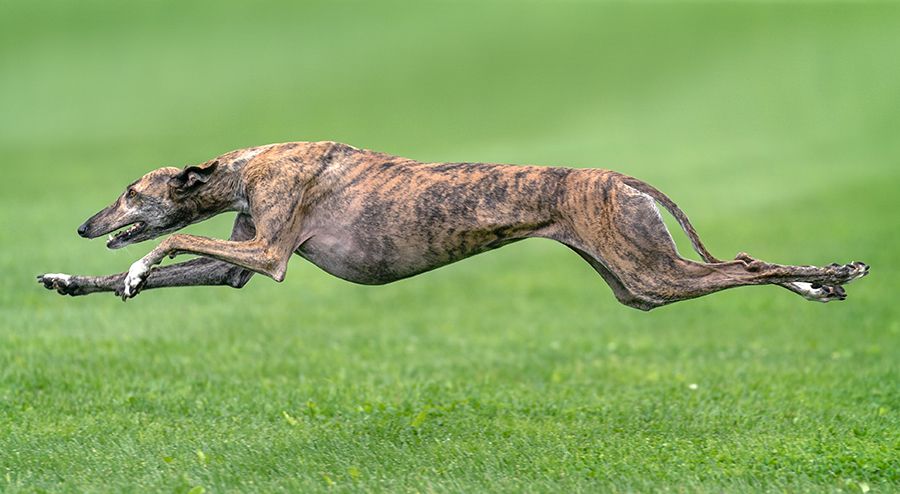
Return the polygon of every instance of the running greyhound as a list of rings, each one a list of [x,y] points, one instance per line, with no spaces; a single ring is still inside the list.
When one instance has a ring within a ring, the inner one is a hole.
[[[171,235],[124,273],[95,277],[47,273],[37,278],[45,287],[72,296],[112,290],[125,301],[144,288],[203,285],[244,286],[255,272],[283,281],[289,260],[294,252],[329,273],[351,282],[373,285],[393,282],[529,237],[551,238],[569,247],[587,261],[611,287],[619,302],[643,311],[737,286],[775,284],[817,302],[845,299],[843,285],[868,274],[868,266],[860,262],[822,267],[777,265],[757,260],[742,252],[732,261],[722,261],[709,254],[685,214],[665,194],[637,179],[608,170],[467,163],[424,163],[334,142],[292,142],[236,150],[194,167],[156,169],[128,186],[113,204],[97,213],[78,228],[78,235],[91,239],[123,228],[106,242],[111,249],[159,237],[227,211],[238,212],[229,241],[184,234]],[[655,204],[663,205],[681,225],[704,263],[681,258]],[[166,257],[195,253],[202,258],[153,269]]]

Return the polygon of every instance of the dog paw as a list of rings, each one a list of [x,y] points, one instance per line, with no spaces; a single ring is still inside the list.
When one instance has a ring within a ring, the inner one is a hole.
[[[138,260],[130,266],[129,270],[124,280],[123,288],[121,297],[123,301],[135,297],[145,283],[150,271],[150,267],[142,260]]]
[[[60,273],[48,273],[37,276],[37,280],[48,290],[54,290],[63,295],[74,295],[78,294],[80,287],[75,281],[74,276]]]
[[[832,271],[836,278],[837,284],[844,285],[868,275],[869,271],[869,266],[859,260],[848,264],[842,265],[834,263],[831,264],[826,268]]]
[[[808,300],[825,303],[836,300],[845,300],[847,296],[844,288],[839,285],[823,285],[816,283],[793,282],[792,284],[802,296]]]
[[[850,268],[850,274],[851,278],[845,283],[849,283],[856,280],[868,275],[870,267],[866,264],[860,261],[856,261],[848,265]]]

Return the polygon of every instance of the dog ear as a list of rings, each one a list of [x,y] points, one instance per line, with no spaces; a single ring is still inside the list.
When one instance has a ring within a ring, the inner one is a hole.
[[[219,161],[215,161],[210,164],[203,167],[195,166],[189,166],[168,180],[168,185],[176,191],[181,192],[186,192],[191,190],[198,186],[207,182],[212,174],[216,169],[218,165]]]

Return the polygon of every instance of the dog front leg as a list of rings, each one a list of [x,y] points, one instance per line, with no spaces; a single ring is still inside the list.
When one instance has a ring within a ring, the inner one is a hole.
[[[222,285],[241,289],[249,280],[254,272],[214,259],[200,258],[152,270],[143,288],[148,289],[184,286],[215,286]],[[48,289],[55,290],[62,295],[79,296],[102,292],[115,292],[117,296],[123,296],[124,284],[127,272],[103,276],[89,276],[58,274],[45,274],[38,277],[38,281]]]
[[[166,239],[155,249],[141,259],[132,264],[123,281],[122,300],[135,296],[148,280],[153,266],[160,263],[165,257],[186,253],[201,255],[244,268],[270,277],[279,282],[283,280],[286,272],[287,263],[294,249],[288,247],[282,248],[257,239],[248,241],[221,240],[192,235],[176,234]]]
[[[253,272],[238,266],[210,258],[200,258],[155,269],[149,274],[144,288],[148,289],[184,286],[214,286],[225,285],[240,289],[252,278]],[[124,284],[127,273],[118,273],[104,276],[88,276],[61,274],[46,274],[38,276],[38,282],[43,284],[47,289],[54,290],[63,295],[78,296],[101,292],[115,292],[120,298],[123,294]],[[255,236],[256,230],[252,218],[247,214],[237,214],[229,239],[237,241],[248,240]]]

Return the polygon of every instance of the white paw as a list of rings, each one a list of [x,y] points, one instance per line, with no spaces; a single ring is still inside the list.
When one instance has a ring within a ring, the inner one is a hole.
[[[43,282],[58,283],[62,285],[67,285],[70,281],[72,277],[70,275],[59,273],[47,273],[39,277]]]
[[[835,300],[844,300],[846,297],[846,293],[842,287],[838,285],[814,285],[810,283],[800,282],[794,282],[790,284],[799,291],[798,292],[807,300],[825,303]]]
[[[138,292],[145,281],[150,271],[150,267],[142,260],[138,260],[131,265],[124,281],[123,300],[125,299],[134,297]]]
[[[46,289],[58,291],[61,294],[68,294],[72,280],[72,276],[70,275],[59,273],[47,273],[37,277],[39,283],[43,284]]]

